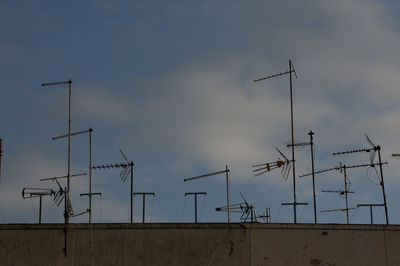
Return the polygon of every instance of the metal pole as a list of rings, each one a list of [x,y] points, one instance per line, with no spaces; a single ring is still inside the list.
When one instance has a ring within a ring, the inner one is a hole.
[[[143,205],[142,210],[143,214],[142,212],[142,223],[145,223],[145,194],[142,194],[142,201]]]
[[[345,193],[346,211],[347,224],[349,224],[348,205],[348,198],[347,183],[346,166],[347,165],[343,165],[344,175],[344,179],[345,189],[344,193]]]
[[[93,132],[92,128],[89,128],[89,224],[93,223],[92,222],[92,130]]]
[[[130,201],[131,205],[130,203],[131,206],[130,211],[131,209],[130,216],[130,223],[133,223],[133,162],[132,160],[130,164],[131,170],[131,190],[130,197],[131,203]],[[143,221],[144,223],[144,220]]]
[[[68,127],[68,165],[67,180],[68,178],[67,185],[67,196],[69,201],[70,191],[70,170],[71,152],[71,81],[69,78],[68,82],[69,94],[69,108]],[[69,221],[69,214],[67,210],[65,219],[67,224]]]
[[[195,196],[195,223],[199,222],[198,221],[197,216],[197,194],[193,195]]]
[[[1,180],[1,171],[2,161],[3,151],[4,153],[3,148],[3,144],[4,146],[3,141],[3,140],[4,139],[0,138],[0,182]]]
[[[372,225],[373,223],[373,212],[372,205],[370,205],[370,219]]]
[[[65,258],[67,255],[67,214],[67,199],[66,188],[64,188],[65,197],[64,198],[64,214],[65,218],[64,229],[64,252]]]
[[[293,116],[293,106],[292,87],[292,64],[290,59],[289,62],[289,66],[290,86],[290,95],[291,115],[291,134],[292,154],[293,174],[293,200],[294,204],[293,205],[294,219],[294,223],[297,223],[296,214],[296,190],[295,171],[295,164],[294,145],[294,135]]]
[[[313,191],[314,209],[314,223],[317,224],[317,220],[316,203],[315,185],[314,161],[313,146],[313,136],[315,133],[310,130],[310,131],[308,134],[310,137],[311,157],[312,169],[312,177]]]
[[[39,211],[39,224],[41,224],[42,209],[42,197],[40,194],[39,198],[40,196]]]
[[[381,179],[381,184],[383,196],[385,212],[386,219],[386,223],[387,225],[389,224],[388,215],[387,206],[385,190],[384,183],[383,173],[382,166],[381,156],[380,152],[381,148],[380,146],[377,146],[379,162],[380,171]]]
[[[226,181],[227,197],[227,215],[228,223],[230,223],[230,207],[229,186],[229,174],[228,167],[226,164]]]

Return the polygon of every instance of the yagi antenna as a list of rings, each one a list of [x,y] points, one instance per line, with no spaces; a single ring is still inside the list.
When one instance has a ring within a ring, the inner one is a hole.
[[[240,221],[242,222],[246,222],[249,218],[250,215],[250,219],[252,223],[256,219],[256,215],[254,215],[254,209],[253,205],[248,203],[241,192],[239,190],[239,194],[242,196],[243,202],[238,203],[227,206],[217,207],[215,210],[219,212],[226,212],[241,213]]]
[[[121,149],[119,149],[125,161],[126,162],[118,163],[104,164],[91,166],[93,167],[91,168],[95,170],[98,169],[105,169],[122,168],[120,175],[122,182],[126,182],[125,181],[130,173],[130,185],[131,189],[130,194],[130,223],[133,223],[133,195],[134,197],[133,190],[133,168],[134,164],[132,160],[129,162],[124,154]]]
[[[380,166],[379,167],[380,173],[380,183],[382,191],[384,208],[385,208],[385,212],[386,224],[388,225],[389,223],[387,205],[385,189],[384,185],[384,181],[382,165],[387,164],[387,162],[382,162],[381,155],[381,148],[379,145],[375,145],[367,135],[365,135],[366,138],[368,143],[370,144],[371,148],[367,148],[340,152],[333,153],[333,155],[337,155],[354,153],[363,152],[371,152],[370,159],[370,164],[369,166],[373,167],[376,165]],[[375,153],[377,152],[378,154],[378,163],[374,163]],[[366,165],[360,165],[358,166],[353,166],[356,167],[363,167]]]
[[[292,173],[293,181],[293,213],[294,223],[298,222],[297,221],[296,214],[296,195],[295,164],[294,142],[294,121],[293,123],[294,118],[293,113],[294,113],[293,106],[293,98],[292,77],[292,73],[294,73],[297,79],[297,75],[291,60],[289,60],[289,70],[287,71],[272,75],[271,75],[261,78],[254,80],[254,82],[257,82],[277,77],[288,74],[289,76],[290,99],[291,117],[291,133],[292,157],[292,161],[291,159],[293,169]]]
[[[258,176],[262,174],[266,173],[277,168],[282,168],[281,174],[284,179],[287,180],[291,167],[290,161],[288,159],[279,149],[275,148],[280,154],[284,159],[285,160],[281,160],[279,157],[277,161],[253,165],[252,167],[256,169],[253,169],[254,176]]]

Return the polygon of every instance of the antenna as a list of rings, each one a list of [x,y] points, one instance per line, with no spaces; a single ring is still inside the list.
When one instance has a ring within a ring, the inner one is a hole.
[[[365,135],[367,142],[370,144],[371,148],[366,148],[347,151],[333,153],[333,155],[338,155],[354,153],[365,152],[371,152],[370,157],[370,167],[374,167],[375,165],[379,165],[380,173],[380,183],[382,191],[385,212],[386,222],[387,226],[389,223],[387,205],[385,189],[384,185],[384,181],[382,165],[387,164],[387,162],[382,162],[381,157],[381,148],[379,145],[375,145],[367,135]],[[374,164],[374,160],[376,152],[378,153],[378,158],[379,162]],[[358,166],[353,166],[356,167],[364,167],[367,165],[360,165]]]
[[[91,127],[87,130],[80,131],[78,132],[74,132],[70,134],[70,136],[76,136],[77,135],[89,133],[89,196],[88,194],[89,200],[89,206],[88,210],[89,216],[89,224],[92,223],[92,176],[92,134],[93,130]],[[54,137],[51,139],[55,140],[67,137],[69,136],[68,134],[65,134],[65,135]]]
[[[227,207],[228,208],[227,215],[227,219],[229,224],[230,222],[230,211],[229,209],[230,205],[229,186],[229,174],[230,170],[229,170],[227,165],[226,164],[226,169],[221,171],[214,172],[198,176],[188,178],[184,179],[184,182],[196,179],[204,178],[205,177],[217,175],[225,173],[226,177],[226,189]]]
[[[290,162],[286,156],[277,148],[275,148],[282,156],[285,160],[281,160],[279,157],[277,161],[273,162],[266,163],[253,165],[252,167],[256,169],[252,169],[255,174],[254,176],[258,176],[262,174],[266,173],[274,169],[282,167],[282,169],[281,174],[284,179],[287,180],[291,167]]]
[[[198,221],[197,216],[197,196],[200,195],[204,195],[205,197],[206,193],[207,192],[189,192],[185,193],[185,196],[192,195],[194,196],[195,214],[195,223],[199,222]]]
[[[370,223],[373,224],[373,207],[376,206],[383,206],[384,208],[384,204],[357,204],[357,208],[362,207],[369,207],[370,211]]]
[[[289,74],[290,88],[290,96],[291,118],[291,138],[292,150],[293,178],[293,205],[294,219],[294,223],[298,222],[297,221],[296,216],[296,193],[295,172],[295,164],[294,143],[294,132],[293,119],[294,121],[293,114],[293,95],[292,90],[293,92],[292,85],[292,73],[294,73],[296,78],[298,78],[291,60],[289,60],[289,69],[288,71],[268,76],[258,79],[254,80],[254,82],[258,82],[264,80],[273,78],[284,75]]]
[[[219,212],[228,212],[241,213],[240,221],[242,222],[246,222],[250,214],[250,219],[252,223],[255,217],[254,213],[254,209],[253,205],[249,204],[240,191],[239,192],[243,200],[243,202],[235,204],[228,206],[217,207],[215,210]]]
[[[130,194],[130,223],[133,223],[133,168],[134,164],[132,160],[129,162],[124,154],[121,149],[119,149],[125,161],[126,162],[120,163],[116,163],[106,164],[96,165],[92,166],[92,169],[96,170],[97,169],[103,169],[118,168],[122,168],[120,175],[122,182],[125,182],[126,178],[130,173],[130,179],[131,183],[130,185],[131,189]]]
[[[142,211],[142,223],[145,223],[145,201],[146,195],[152,195],[154,198],[155,194],[156,193],[148,192],[137,192],[133,193],[134,197],[136,195],[142,195],[142,200],[143,204]]]
[[[45,196],[50,196],[55,194],[55,191],[51,189],[37,188],[23,188],[22,193],[23,200],[24,199],[39,197],[39,224],[41,224],[42,218],[42,197]]]
[[[270,208],[266,208],[265,214],[262,214],[257,217],[260,218],[264,219],[266,223],[271,223],[271,217]]]
[[[0,184],[1,182],[1,173],[2,159],[4,152],[4,143],[2,138],[0,138]]]
[[[314,210],[314,223],[317,224],[317,220],[316,203],[315,183],[315,178],[314,161],[313,142],[313,136],[315,133],[310,130],[311,131],[307,134],[310,136],[310,140],[309,142],[295,143],[294,146],[297,147],[310,146],[311,154],[312,176],[313,195],[313,200],[314,206],[313,204]],[[287,147],[291,147],[293,145],[289,144],[288,143]]]

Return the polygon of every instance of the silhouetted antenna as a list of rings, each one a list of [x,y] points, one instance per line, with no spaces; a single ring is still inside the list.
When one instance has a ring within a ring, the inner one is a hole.
[[[254,82],[258,82],[264,80],[273,78],[284,75],[289,74],[290,88],[290,96],[291,118],[291,138],[292,150],[293,178],[293,205],[294,219],[294,223],[298,222],[297,221],[296,214],[296,191],[295,170],[295,165],[294,144],[294,132],[293,119],[294,121],[293,114],[293,95],[292,90],[293,92],[292,85],[292,73],[294,73],[297,79],[297,75],[290,59],[289,61],[289,70],[285,72],[282,72],[277,74],[271,75],[261,78],[254,80]]]
[[[91,166],[93,167],[91,168],[95,170],[98,169],[105,169],[122,168],[120,175],[122,181],[125,182],[126,178],[130,173],[131,182],[130,187],[131,185],[130,198],[130,208],[131,206],[130,215],[130,223],[133,223],[133,168],[134,164],[132,160],[129,162],[124,154],[121,149],[119,149],[125,161],[126,162],[118,163],[104,164]]]
[[[264,219],[265,223],[271,223],[271,217],[270,208],[266,208],[265,214],[262,214],[258,216],[258,218]]]
[[[339,152],[333,153],[333,155],[337,155],[354,153],[363,152],[371,152],[370,157],[370,166],[374,168],[376,168],[373,166],[379,165],[380,173],[380,184],[382,189],[383,201],[385,212],[386,222],[387,226],[389,223],[387,207],[386,196],[384,184],[384,180],[383,173],[382,165],[387,164],[387,162],[382,163],[381,156],[381,148],[379,145],[375,145],[367,135],[365,135],[367,142],[370,144],[371,148],[366,148],[354,150]],[[374,160],[376,152],[378,153],[378,158],[379,162],[374,164]],[[363,167],[366,165],[361,165],[359,166],[353,166],[356,167]],[[347,167],[350,168],[352,167]]]
[[[85,130],[71,133],[60,136],[54,137],[51,139],[55,140],[65,138],[69,136],[74,136],[89,133],[89,197],[89,207],[87,212],[89,213],[89,223],[93,222],[92,221],[92,135],[93,129],[91,128],[87,129],[89,130]]]
[[[155,195],[155,193],[149,192],[137,192],[133,193],[134,197],[136,195],[142,195],[142,201],[143,205],[142,210],[142,223],[145,223],[145,208],[146,204],[145,203],[146,195],[150,195],[154,197]]]
[[[314,160],[313,141],[313,136],[315,133],[310,130],[311,131],[307,134],[310,136],[310,141],[308,142],[295,143],[294,145],[295,147],[299,147],[310,146],[311,156],[311,164],[312,172],[311,171],[312,178],[313,196],[313,200],[314,206],[313,204],[314,210],[314,223],[317,224],[316,198],[315,187],[315,179]],[[291,147],[293,145],[289,144],[288,143],[287,147]]]
[[[253,171],[255,174],[254,176],[258,176],[262,174],[266,173],[277,168],[281,168],[282,166],[281,174],[284,179],[287,180],[291,167],[290,161],[288,159],[279,149],[275,148],[282,156],[285,160],[281,160],[278,156],[278,160],[274,162],[265,163],[261,164],[257,164],[252,166],[254,168]]]
[[[24,199],[39,197],[39,224],[41,224],[42,216],[42,197],[45,196],[50,196],[55,194],[55,191],[51,189],[39,188],[23,188],[22,193],[23,200]]]
[[[39,180],[41,181],[54,180],[52,181],[59,179],[68,178],[68,176],[55,176],[57,177],[43,178]],[[74,174],[70,175],[70,177],[74,177],[86,175],[88,174],[84,172],[82,173]]]
[[[221,171],[214,172],[198,176],[187,178],[184,179],[184,182],[189,181],[196,179],[204,178],[205,177],[217,175],[226,173],[225,174],[226,178],[226,194],[228,211],[227,212],[227,219],[229,224],[230,222],[230,209],[229,211],[230,204],[229,185],[229,174],[230,170],[229,170],[227,165],[226,164],[226,169]]]
[[[256,218],[256,216],[254,213],[254,209],[253,205],[248,203],[241,192],[239,191],[240,194],[243,200],[243,202],[235,204],[231,204],[230,206],[226,206],[218,207],[215,210],[219,212],[226,212],[241,213],[240,221],[242,222],[246,222],[249,218],[252,223]]]
[[[186,194],[185,192],[185,197],[189,195],[193,195],[194,196],[194,200],[195,212],[194,210],[195,216],[195,223],[199,222],[198,221],[197,216],[197,196],[200,195],[204,195],[205,197],[206,193],[207,192],[187,192]]]

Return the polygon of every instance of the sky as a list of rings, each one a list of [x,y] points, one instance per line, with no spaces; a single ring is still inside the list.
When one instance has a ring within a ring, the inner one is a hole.
[[[291,140],[290,121],[289,75],[254,83],[254,79],[287,71],[289,59],[293,62],[298,78],[293,78],[294,142],[307,142],[310,129],[314,132],[315,170],[330,168],[342,163],[348,165],[365,164],[371,161],[369,152],[333,157],[333,152],[369,147],[365,134],[382,149],[383,170],[390,224],[400,224],[400,178],[400,160],[390,155],[399,152],[400,85],[400,37],[399,2],[389,0],[285,1],[179,1],[113,1],[109,0],[60,2],[54,1],[0,1],[0,135],[5,144],[0,183],[0,223],[36,223],[38,219],[39,198],[22,199],[23,187],[58,189],[56,183],[39,179],[67,175],[67,139],[51,140],[68,132],[68,87],[64,85],[41,87],[42,83],[72,79],[72,132],[93,128],[92,149],[93,164],[119,163],[124,161],[119,149],[134,163],[134,191],[156,193],[146,198],[146,222],[194,222],[194,200],[192,196],[185,197],[185,192],[207,192],[198,198],[199,222],[226,222],[227,214],[214,209],[226,205],[226,183],[224,174],[186,182],[185,178],[222,170],[228,165],[231,204],[243,202],[239,190],[260,216],[270,207],[272,222],[293,223],[293,207],[280,205],[293,200],[293,177],[284,180],[279,168],[254,178],[252,165],[282,159],[275,146],[290,158],[291,151],[286,146]],[[130,210],[130,180],[123,182],[119,175],[121,169],[93,170],[92,192],[101,192],[102,196],[93,196],[93,222],[128,222]],[[376,169],[369,167],[347,170],[350,185],[349,210],[350,223],[370,224],[369,208],[357,208],[357,204],[384,203]],[[344,180],[339,170],[315,175],[318,223],[346,223],[345,212],[320,212],[345,208],[345,200],[337,193],[326,193],[321,190],[343,190]],[[297,201],[309,204],[297,207],[297,223],[314,223],[312,184],[311,178],[297,176],[311,172],[310,147],[295,149]],[[71,174],[88,172],[89,158],[89,136],[79,135],[71,138]],[[88,198],[79,195],[89,191],[88,175],[71,178],[71,201],[75,214],[88,209]],[[63,222],[63,207],[56,205],[51,197],[44,197],[42,219],[46,223]],[[134,222],[142,221],[142,198],[134,197]],[[385,223],[385,214],[382,207],[373,207],[374,223]],[[71,222],[88,222],[88,214],[71,218]],[[232,222],[240,222],[240,213],[232,213]]]

